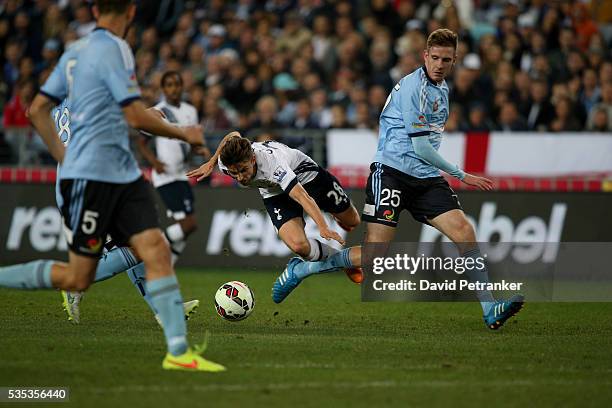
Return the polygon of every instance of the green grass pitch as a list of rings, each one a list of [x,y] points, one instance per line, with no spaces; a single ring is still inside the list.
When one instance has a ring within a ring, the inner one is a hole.
[[[274,272],[179,270],[179,277],[185,299],[199,298],[203,304],[188,325],[191,342],[202,341],[206,329],[212,332],[206,357],[227,365],[228,371],[221,374],[166,372],[160,368],[165,349],[162,333],[141,298],[124,275],[93,286],[83,301],[80,326],[66,322],[58,292],[33,292],[0,290],[0,386],[69,386],[71,391],[70,405],[85,407],[110,406],[148,407],[167,406],[241,407],[446,406],[609,406],[612,396],[612,304],[530,303],[502,329],[493,333],[484,326],[478,303],[361,303],[359,289],[342,274],[309,277],[282,305],[274,305],[270,296]],[[253,315],[241,322],[226,322],[215,315],[212,296],[221,283],[236,279],[251,285],[257,302]]]

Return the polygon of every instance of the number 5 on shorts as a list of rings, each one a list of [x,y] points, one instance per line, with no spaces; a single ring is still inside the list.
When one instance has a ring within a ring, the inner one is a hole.
[[[92,235],[96,231],[97,225],[97,220],[99,213],[95,211],[86,210],[83,215],[83,219],[82,223],[81,228],[84,233],[88,235]]]

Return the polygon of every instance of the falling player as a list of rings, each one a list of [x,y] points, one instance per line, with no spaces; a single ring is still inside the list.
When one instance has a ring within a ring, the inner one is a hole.
[[[344,245],[344,241],[338,233],[329,228],[322,211],[332,214],[340,226],[347,231],[354,229],[360,222],[359,214],[335,177],[317,164],[308,156],[302,152],[277,142],[251,143],[248,139],[242,138],[238,132],[232,132],[224,137],[213,157],[199,168],[186,174],[201,180],[211,174],[217,162],[220,170],[229,175],[243,185],[258,188],[268,213],[282,241],[295,253],[306,259],[314,261],[322,260],[338,251],[320,240],[306,237],[303,215],[304,211],[313,219],[319,229],[320,236],[327,240],[332,239]],[[347,276],[356,283],[361,282],[361,270],[356,268],[346,268]]]
[[[365,243],[384,243],[393,241],[401,210],[407,209],[417,221],[433,226],[454,242],[463,258],[481,258],[473,227],[467,219],[459,203],[457,196],[440,174],[441,170],[471,186],[487,191],[493,189],[491,180],[469,174],[446,161],[437,151],[441,143],[444,126],[449,114],[448,89],[445,79],[450,73],[456,60],[457,35],[449,29],[438,29],[430,34],[427,41],[427,47],[423,54],[425,64],[399,81],[390,94],[380,116],[379,138],[377,150],[366,187],[366,202],[362,217],[367,226]],[[297,257],[290,260],[286,270],[275,284],[274,290],[282,293],[284,299],[309,274],[361,265],[361,247],[346,248],[322,262],[305,262]],[[521,309],[524,301],[522,295],[516,295],[506,301],[495,301],[490,291],[477,291],[477,296],[481,304],[485,323],[490,329],[497,329]],[[485,282],[489,279],[486,267],[478,269],[474,268],[466,274],[473,281]]]

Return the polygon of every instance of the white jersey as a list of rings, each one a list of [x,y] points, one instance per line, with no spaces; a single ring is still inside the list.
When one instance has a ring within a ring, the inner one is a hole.
[[[153,170],[152,175],[152,182],[155,187],[162,186],[177,181],[188,181],[188,177],[184,174],[188,171],[185,161],[190,149],[189,144],[179,140],[162,137],[155,137],[156,156],[165,166],[165,172],[160,174]],[[178,107],[168,104],[165,100],[155,105],[155,108],[161,110],[166,116],[166,120],[171,123],[181,126],[191,126],[198,124],[198,115],[195,107],[182,101]]]
[[[262,143],[252,143],[253,152],[254,152],[257,166],[256,173],[252,180],[248,184],[248,186],[258,188],[263,198],[266,198],[289,192],[298,182],[303,185],[313,180],[317,175],[319,171],[319,166],[308,156],[299,150],[291,148],[279,142],[267,141]],[[228,174],[227,168],[219,159],[218,166],[221,171]]]

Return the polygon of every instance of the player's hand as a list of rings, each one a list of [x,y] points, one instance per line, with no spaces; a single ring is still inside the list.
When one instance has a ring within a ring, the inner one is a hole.
[[[152,166],[157,173],[160,174],[165,173],[165,164],[162,162],[158,160],[155,160],[152,164]]]
[[[209,159],[211,157],[211,153],[209,148],[206,146],[199,146],[194,149],[194,152],[199,155],[203,156],[205,159]]]
[[[186,142],[193,146],[204,146],[204,140],[202,126],[198,125],[184,127],[185,141]]]
[[[493,189],[493,184],[492,180],[482,177],[476,176],[466,173],[465,177],[463,180],[463,182],[469,185],[474,186],[482,190],[489,191]]]
[[[328,240],[332,239],[344,246],[345,242],[339,234],[335,231],[326,226],[319,228],[321,237]]]
[[[214,161],[210,160],[202,165],[198,168],[190,171],[186,174],[188,178],[189,177],[195,177],[198,182],[202,180],[207,177],[213,172],[215,165]]]

